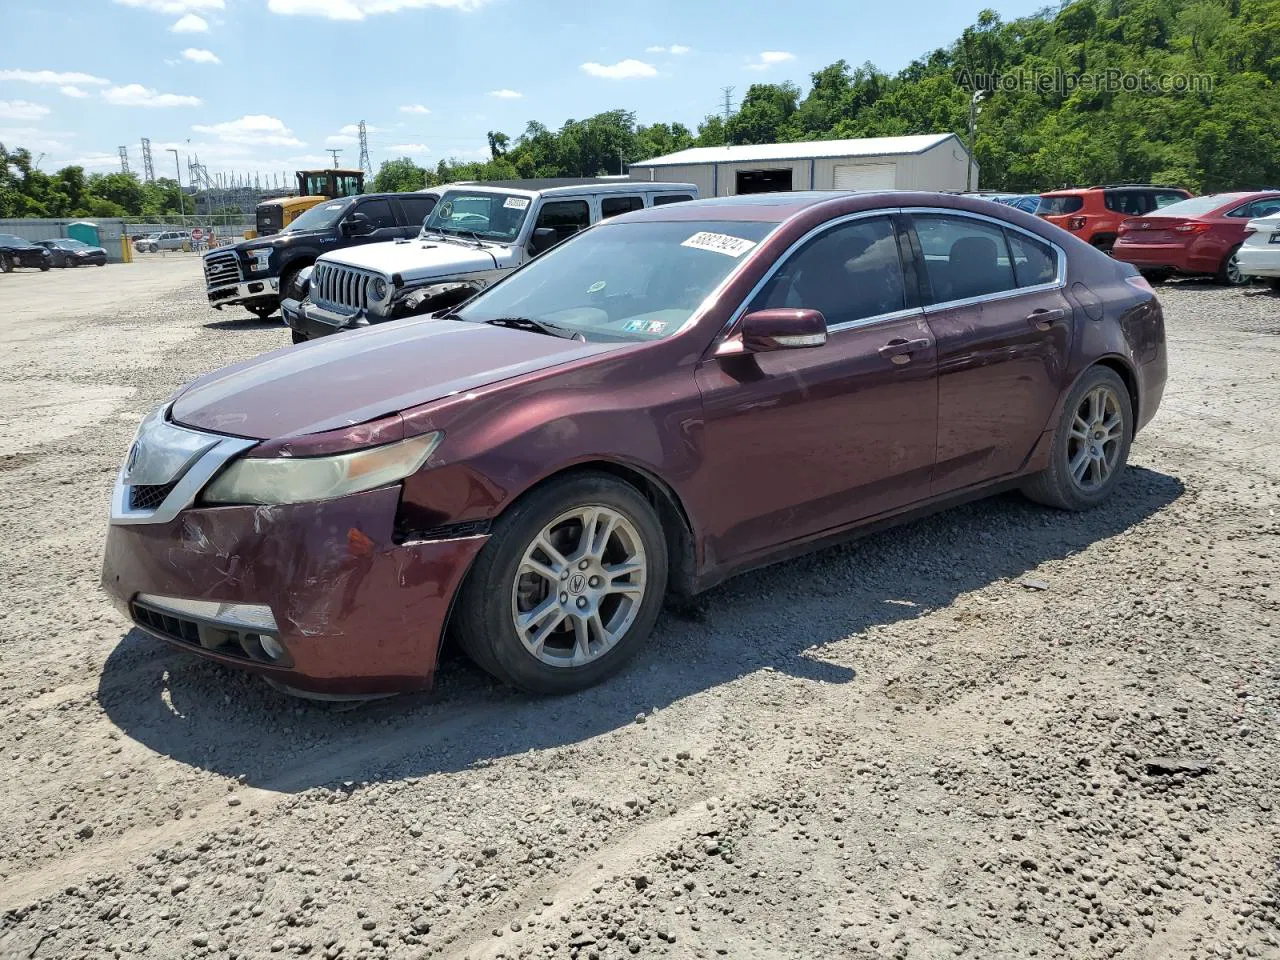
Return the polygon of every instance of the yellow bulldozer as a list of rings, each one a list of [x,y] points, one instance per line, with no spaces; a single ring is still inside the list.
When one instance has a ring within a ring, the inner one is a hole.
[[[330,168],[319,170],[305,170],[296,172],[298,195],[268,200],[259,204],[256,209],[256,236],[264,236],[278,233],[305,211],[327,200],[357,195],[364,192],[364,174],[363,170]]]

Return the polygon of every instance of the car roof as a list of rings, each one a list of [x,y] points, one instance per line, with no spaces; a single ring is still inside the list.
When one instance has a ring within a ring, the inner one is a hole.
[[[689,183],[671,183],[660,181],[643,181],[627,179],[578,178],[534,178],[511,180],[465,181],[444,185],[448,188],[498,189],[547,196],[568,196],[620,192],[659,192],[696,191],[696,186]]]

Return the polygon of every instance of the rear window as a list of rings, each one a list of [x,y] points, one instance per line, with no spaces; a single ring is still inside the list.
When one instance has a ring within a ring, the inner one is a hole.
[[[1064,195],[1062,196],[1041,196],[1036,212],[1039,216],[1058,216],[1074,213],[1083,208],[1083,198],[1077,195]]]
[[[672,195],[658,195],[653,198],[653,205],[657,206],[675,203],[691,201],[693,197],[687,194],[676,194]]]
[[[1130,216],[1138,216],[1150,212],[1155,206],[1153,192],[1142,190],[1105,190],[1104,195],[1105,206],[1108,210]]]
[[[1160,216],[1193,217],[1203,215],[1239,199],[1243,199],[1247,194],[1219,194],[1190,198],[1161,208]]]
[[[610,196],[602,198],[601,205],[602,218],[607,218],[628,212],[643,209],[644,205],[643,198],[638,196]]]

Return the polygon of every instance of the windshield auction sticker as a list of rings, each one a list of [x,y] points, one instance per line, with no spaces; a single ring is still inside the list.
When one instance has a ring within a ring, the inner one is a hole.
[[[530,202],[528,198],[512,196],[505,199],[503,206],[507,208],[522,210],[527,208]]]
[[[754,241],[747,240],[729,235],[712,232],[698,232],[682,242],[682,246],[711,251],[720,253],[733,257],[739,257],[756,245]]]

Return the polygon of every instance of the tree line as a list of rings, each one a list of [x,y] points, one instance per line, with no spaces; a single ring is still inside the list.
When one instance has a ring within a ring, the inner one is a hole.
[[[807,92],[790,83],[753,83],[732,116],[709,115],[693,130],[680,123],[637,124],[635,113],[621,108],[563,123],[556,131],[532,120],[516,138],[495,130],[488,134],[489,159],[470,163],[449,158],[428,169],[405,157],[383,162],[370,187],[380,191],[414,190],[450,181],[617,174],[629,163],[692,147],[966,131],[972,95],[983,90],[974,146],[984,188],[1025,192],[1102,182],[1152,182],[1181,185],[1198,192],[1280,185],[1280,0],[1078,0],[1007,22],[988,9],[950,45],[931,52],[891,75],[868,63],[853,67],[843,59],[812,73]],[[32,167],[30,151],[0,147],[0,216],[161,216],[179,212],[178,187],[171,179],[143,185],[134,174],[87,174],[75,165],[48,175]],[[1073,82],[1101,76],[1106,82]]]

